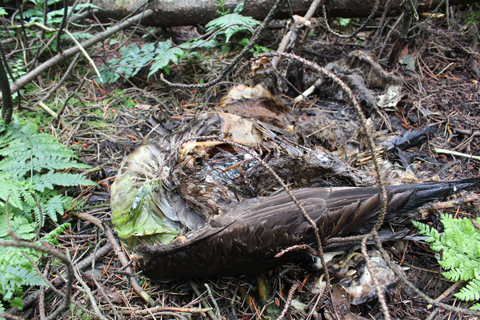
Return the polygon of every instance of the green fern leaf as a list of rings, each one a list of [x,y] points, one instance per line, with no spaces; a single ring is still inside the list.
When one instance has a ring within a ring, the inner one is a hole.
[[[480,303],[477,303],[475,304],[471,307],[470,308],[471,310],[480,311]]]
[[[32,161],[33,170],[39,172],[45,169],[48,170],[61,170],[73,168],[81,169],[90,168],[90,166],[84,164],[71,161],[70,160],[55,156],[38,156],[40,157],[35,157]],[[29,163],[26,164],[29,166]]]
[[[425,234],[430,236],[431,249],[443,253],[437,257],[439,263],[446,272],[441,273],[448,279],[454,281],[464,280],[469,281],[465,287],[460,290],[455,296],[462,300],[466,301],[479,300],[480,296],[480,231],[476,229],[471,220],[466,218],[460,219],[456,219],[451,215],[445,214],[441,214],[441,221],[444,226],[444,232],[441,236],[436,230],[418,222],[413,223],[418,229],[420,234]],[[480,304],[476,304],[471,308],[480,309]],[[477,218],[477,222],[480,222],[480,218]]]
[[[4,203],[5,203],[8,197],[9,203],[19,209],[23,209],[23,202],[21,197],[24,186],[22,182],[15,180],[6,175],[0,172],[0,208],[5,207]]]
[[[57,214],[63,214],[64,212],[64,204],[65,200],[64,199],[65,197],[61,195],[56,195],[41,205],[43,213],[49,217],[54,221],[57,222]],[[37,207],[35,207],[34,210],[35,214],[39,216],[40,212],[39,212]]]
[[[9,273],[18,277],[25,280],[24,281],[25,285],[44,285],[46,286],[47,284],[37,273],[32,267],[33,270],[29,270],[29,269],[18,266],[17,267],[7,266],[5,272]]]
[[[457,293],[456,292],[455,296],[464,301],[468,301],[479,300],[480,298],[480,279],[473,279],[464,287]]]
[[[7,125],[4,121],[0,121],[0,157],[4,158],[0,162],[0,239],[10,239],[6,226],[5,203],[8,197],[11,229],[20,237],[25,240],[33,239],[41,221],[45,222],[47,217],[56,222],[58,214],[62,214],[70,198],[59,194],[55,187],[61,186],[96,185],[79,174],[73,174],[59,171],[74,168],[78,169],[89,168],[90,166],[77,162],[75,154],[56,140],[56,138],[44,133],[38,133],[37,125],[31,124],[23,125],[15,115],[13,121]],[[5,248],[0,246],[0,297],[11,305],[21,307],[23,287],[27,285],[39,285],[44,283],[28,260],[23,256],[22,252],[36,258],[43,254],[31,249]],[[40,212],[34,197],[36,197],[45,217],[40,217]],[[32,212],[35,216],[35,221],[32,221]],[[66,228],[56,230],[57,234]],[[48,240],[53,242],[53,235]]]
[[[157,54],[154,59],[154,62],[150,68],[148,76],[149,77],[156,72],[161,69],[167,66],[172,60],[172,63],[177,63],[179,58],[185,53],[181,48],[177,47],[171,48],[171,43],[169,40],[157,48],[156,53]]]
[[[36,230],[36,224],[28,221],[26,218],[20,215],[17,215],[12,218],[11,216],[9,221],[11,230],[18,236],[25,240],[29,240],[34,238]],[[10,239],[7,229],[6,222],[6,215],[2,214],[0,217],[0,238],[5,240]]]
[[[54,189],[55,185],[65,186],[88,185],[96,185],[95,183],[87,179],[83,176],[79,174],[60,173],[56,173],[53,171],[51,171],[46,174],[38,174],[33,177],[32,182],[36,191],[44,192],[45,188],[50,189]]]
[[[225,33],[226,37],[226,42],[236,33],[246,30],[253,32],[253,28],[254,28],[260,24],[260,22],[250,17],[243,16],[237,13],[232,13],[220,17],[209,22],[206,26],[208,32],[214,31],[226,27],[231,26],[219,34]]]
[[[65,233],[66,229],[70,228],[71,227],[70,223],[65,223],[63,224],[58,226],[58,227],[51,231],[43,237],[43,239],[46,243],[59,245],[59,243],[56,237],[64,233]]]

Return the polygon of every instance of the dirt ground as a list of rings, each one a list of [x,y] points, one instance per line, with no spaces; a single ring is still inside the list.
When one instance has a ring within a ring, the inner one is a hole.
[[[402,135],[409,130],[420,130],[431,126],[427,139],[401,153],[384,153],[383,159],[404,170],[407,163],[418,181],[433,179],[448,180],[479,176],[480,160],[434,152],[435,147],[472,155],[479,155],[480,118],[479,69],[480,56],[478,24],[468,24],[462,17],[478,7],[453,8],[449,27],[445,17],[431,20],[411,39],[399,55],[401,61],[413,59],[413,69],[399,62],[387,65],[395,40],[395,32],[388,33],[398,18],[387,18],[385,30],[374,44],[368,28],[355,39],[346,41],[336,38],[319,25],[315,26],[300,56],[324,66],[338,60],[354,51],[365,51],[379,61],[382,68],[403,80],[403,97],[395,108],[375,109],[364,106],[364,111],[372,120],[376,131],[391,136]],[[213,90],[173,88],[160,81],[131,79],[135,86],[119,81],[113,85],[93,85],[86,88],[82,99],[99,102],[92,108],[66,108],[66,119],[74,129],[67,132],[58,127],[45,128],[61,138],[67,145],[76,147],[82,161],[100,169],[89,176],[100,186],[85,189],[77,196],[88,198],[80,212],[105,222],[111,221],[109,202],[110,187],[123,159],[146,140],[153,140],[160,136],[160,128],[173,131],[205,110],[215,111],[221,98],[234,84],[250,82],[247,71],[237,78],[230,76]],[[139,318],[178,319],[257,319],[267,317],[277,317],[287,302],[290,288],[297,282],[302,284],[293,294],[294,301],[306,303],[306,309],[289,307],[285,319],[355,319],[354,314],[369,319],[384,319],[377,298],[356,306],[352,305],[347,315],[339,315],[328,296],[322,310],[312,280],[318,275],[302,265],[291,264],[272,270],[259,277],[248,275],[232,278],[150,281],[135,269],[135,276],[145,291],[162,309],[145,312]],[[94,269],[88,267],[82,276],[93,291],[103,313],[109,318],[117,318],[113,310],[125,311],[124,318],[133,317],[132,310],[146,309],[145,301],[135,293],[113,250],[106,255],[94,261]],[[443,277],[434,253],[423,241],[399,240],[384,244],[391,257],[404,271],[408,279],[434,300],[454,284]],[[399,281],[385,294],[391,318],[405,319],[449,319],[474,319],[440,308],[432,307],[407,286]],[[80,219],[74,214],[66,214],[62,220],[72,222],[71,234],[58,237],[62,243],[58,248],[70,250],[74,262],[79,261],[92,253],[92,244],[102,247],[106,242],[104,234],[90,221]],[[232,45],[233,50],[220,59],[220,54],[204,64],[182,62],[173,66],[168,80],[174,82],[196,83],[214,78],[229,59],[238,53],[239,47]],[[303,115],[312,105],[331,111],[333,122],[343,107],[346,121],[356,122],[356,130],[360,129],[354,109],[338,97],[327,84],[295,108],[294,113]],[[304,75],[286,73],[285,77],[302,91],[318,76],[305,66]],[[444,210],[460,217],[477,216],[479,203],[458,205]],[[259,44],[275,50],[282,30],[271,28]],[[326,137],[313,142],[334,153],[340,147]],[[295,89],[287,88],[280,96],[288,106],[298,94]],[[73,299],[86,307],[89,298],[76,286]],[[424,222],[441,229],[438,212],[432,211]],[[442,302],[452,305],[466,307],[472,304],[462,303],[450,294]],[[63,300],[57,295],[51,295],[47,310],[56,308]],[[92,316],[74,306],[71,318],[87,318]],[[209,313],[184,313],[185,308],[213,308]],[[265,306],[259,291],[265,285],[271,289]],[[38,317],[38,310],[34,307],[25,311],[24,318]],[[183,35],[189,28],[171,29],[172,34]],[[376,95],[379,90],[367,82],[366,88]],[[391,228],[412,227],[408,221]],[[134,36],[130,42],[139,44],[144,40]],[[355,27],[355,20],[342,32],[348,32]],[[114,48],[109,48],[110,56],[106,60],[115,56]],[[363,169],[373,172],[368,161]],[[90,121],[100,121],[101,125],[92,125]],[[274,25],[282,26],[284,22],[276,21]],[[371,24],[378,25],[378,19]],[[99,284],[103,291],[96,289]],[[215,314],[218,309],[222,316]]]

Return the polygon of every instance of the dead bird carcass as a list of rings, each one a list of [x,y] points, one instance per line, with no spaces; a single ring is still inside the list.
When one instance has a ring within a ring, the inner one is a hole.
[[[164,137],[154,143],[142,146],[125,159],[113,185],[111,199],[113,222],[119,235],[135,251],[134,258],[146,276],[153,278],[180,278],[229,276],[262,271],[305,257],[309,252],[291,251],[277,258],[279,252],[294,245],[308,244],[315,248],[315,238],[311,226],[285,191],[272,195],[281,186],[270,172],[250,154],[238,147],[237,143],[249,148],[267,163],[294,191],[294,195],[318,227],[325,242],[330,238],[367,233],[376,222],[380,207],[378,189],[374,187],[319,188],[323,186],[336,187],[348,185],[359,186],[373,185],[376,181],[365,172],[351,167],[342,161],[331,156],[321,148],[309,148],[301,146],[288,139],[289,130],[230,114],[203,114],[201,118],[185,126],[176,134]],[[431,200],[480,184],[480,179],[463,180],[388,187],[388,204],[386,221],[390,221]],[[224,136],[224,141],[198,136]]]

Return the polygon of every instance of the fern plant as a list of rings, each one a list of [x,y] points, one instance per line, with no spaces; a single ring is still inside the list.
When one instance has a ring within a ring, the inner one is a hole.
[[[44,133],[39,133],[36,124],[28,124],[23,127],[16,117],[8,126],[0,120],[0,157],[4,157],[0,162],[0,210],[4,211],[6,201],[9,196],[10,212],[19,213],[27,217],[33,212],[37,222],[40,221],[40,213],[32,194],[36,196],[44,213],[54,221],[57,222],[57,214],[64,213],[64,205],[73,199],[58,193],[54,186],[60,186],[95,185],[92,181],[79,174],[64,173],[59,171],[73,168],[80,169],[90,168],[90,166],[75,161],[77,157],[73,152],[57,141],[55,137]]]
[[[24,253],[34,259],[40,258],[44,253],[38,252],[32,249],[27,249],[0,247],[0,273],[2,276],[0,279],[0,294],[3,300],[10,303],[11,306],[22,307],[22,298],[24,286],[46,285],[43,279],[37,273],[30,261],[25,258]],[[17,216],[10,222],[10,227],[16,234],[21,235],[23,240],[30,240],[35,237],[36,227],[34,223],[29,223],[25,217]],[[71,225],[68,223],[59,226],[42,238],[43,241],[50,244],[59,244],[55,237],[63,233]],[[0,220],[0,240],[10,240],[6,227],[5,219],[5,215],[1,215]],[[4,308],[0,300],[0,311]]]
[[[226,38],[225,42],[228,43],[231,37],[235,34],[247,30],[253,33],[253,29],[261,23],[259,21],[251,17],[244,16],[240,14],[243,10],[244,2],[240,2],[235,8],[233,13],[229,14],[223,14],[219,17],[209,22],[206,26],[208,32],[212,32],[223,28],[227,28],[216,35],[224,34]]]
[[[81,185],[95,185],[95,183],[78,174],[63,172],[64,170],[89,168],[89,166],[78,162],[77,157],[72,151],[57,141],[56,137],[43,133],[39,133],[36,125],[32,124],[23,125],[16,116],[8,126],[4,121],[0,119],[0,239],[5,240],[10,239],[6,230],[6,202],[8,198],[9,221],[12,228],[19,237],[28,240],[33,238],[36,230],[45,220],[40,214],[35,198],[37,199],[44,215],[56,223],[58,214],[63,214],[65,208],[69,208],[72,198],[58,193],[58,186],[69,187]],[[34,285],[43,284],[40,278],[35,276],[33,267],[30,263],[21,253],[21,249],[7,248],[0,248],[0,294],[5,301],[17,306],[21,305],[21,295],[24,285]],[[52,240],[50,236],[47,242]],[[35,256],[34,252],[29,252]]]
[[[446,278],[453,281],[457,281],[461,280],[468,281],[467,285],[454,295],[464,301],[474,301],[480,299],[480,231],[473,225],[472,221],[466,218],[460,219],[455,219],[451,214],[441,214],[441,221],[444,227],[444,231],[441,235],[437,230],[419,222],[413,221],[414,226],[418,229],[420,234],[426,235],[430,237],[426,241],[430,243],[431,249],[442,253],[436,256],[439,263],[445,271],[443,274]],[[476,303],[470,308],[473,310],[480,310],[480,303]],[[480,223],[480,218],[475,219]]]
[[[135,75],[145,66],[150,65],[149,77],[162,68],[167,75],[170,71],[169,62],[176,63],[184,54],[184,50],[178,47],[172,47],[172,41],[168,40],[164,42],[160,42],[156,45],[152,43],[148,43],[142,46],[141,48],[136,45],[131,45],[120,50],[121,59],[113,59],[109,60],[110,69],[106,66],[99,67],[99,70],[104,82],[111,84],[115,82],[119,79],[121,74],[127,79]]]
[[[105,83],[114,84],[122,75],[125,80],[135,75],[144,67],[149,66],[149,70],[148,77],[162,69],[168,76],[170,73],[170,63],[174,64],[190,55],[199,55],[198,52],[192,52],[187,55],[185,50],[193,47],[206,48],[212,48],[222,44],[214,39],[217,35],[225,35],[225,43],[228,43],[232,36],[242,31],[248,30],[253,33],[254,28],[260,24],[260,22],[250,17],[243,16],[240,14],[243,9],[243,2],[239,3],[231,14],[224,10],[225,2],[219,1],[216,6],[222,8],[222,12],[218,11],[221,16],[209,22],[206,26],[208,32],[214,32],[223,28],[224,29],[216,34],[212,39],[205,41],[197,39],[193,39],[184,43],[177,47],[173,46],[171,41],[169,40],[155,44],[149,42],[141,47],[135,45],[131,45],[125,48],[120,49],[121,59],[112,59],[107,62],[109,66],[105,65],[99,68],[102,78]],[[257,45],[250,51],[255,55],[264,52],[269,51],[269,49]],[[244,39],[240,44],[244,45],[249,41]],[[221,48],[229,49],[225,46]]]

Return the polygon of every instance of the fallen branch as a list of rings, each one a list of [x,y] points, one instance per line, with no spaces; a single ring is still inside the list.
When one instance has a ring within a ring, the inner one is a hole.
[[[152,0],[149,5],[155,10],[155,14],[144,21],[146,25],[169,27],[174,26],[193,25],[204,24],[218,17],[216,4],[218,0],[177,0],[173,1],[157,0]],[[322,2],[328,4],[328,12],[330,17],[356,18],[361,18],[369,16],[376,1],[372,0],[365,0],[361,1],[353,0],[331,0]],[[97,14],[101,19],[106,20],[114,17],[118,19],[127,16],[143,5],[143,1],[131,1],[125,6],[122,1],[108,0],[93,0],[92,3],[104,9]],[[267,14],[271,6],[272,1],[246,1],[241,15],[250,16],[258,20],[263,20]],[[309,8],[312,1],[298,0],[289,0],[293,14],[304,15]],[[418,0],[418,12],[430,11],[438,5],[442,0]],[[393,0],[390,5],[389,16],[398,16],[404,9],[405,1],[401,0]],[[278,19],[290,18],[290,9],[285,7],[274,17]],[[238,2],[234,0],[224,1],[224,9],[233,12]],[[466,4],[475,2],[477,0],[448,0],[449,5]],[[380,17],[385,7],[386,0],[380,0],[375,17]]]
[[[138,310],[126,310],[121,312],[122,314],[129,315],[139,316],[140,315],[148,315],[151,313],[167,311],[175,312],[190,313],[206,313],[213,310],[213,308],[191,308],[169,307],[162,307],[158,306],[160,307],[156,307]]]
[[[45,62],[27,74],[16,80],[10,87],[12,93],[17,91],[22,88],[28,83],[35,78],[52,67],[58,64],[65,59],[78,53],[80,50],[79,46],[75,46],[63,52],[63,54],[57,54],[56,56]],[[148,9],[144,12],[139,14],[99,34],[81,43],[80,46],[85,49],[93,45],[110,37],[119,31],[129,27],[134,24],[140,22],[144,18],[153,14],[153,10]]]

